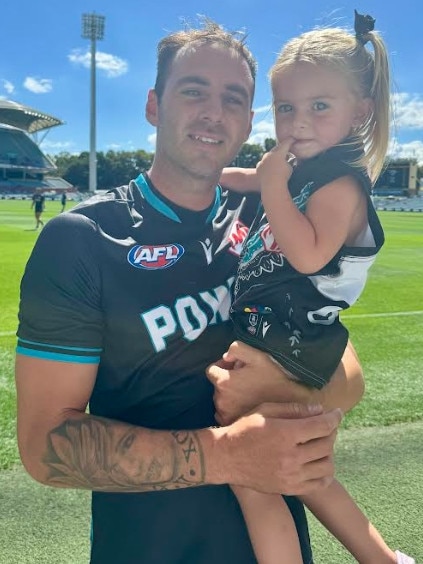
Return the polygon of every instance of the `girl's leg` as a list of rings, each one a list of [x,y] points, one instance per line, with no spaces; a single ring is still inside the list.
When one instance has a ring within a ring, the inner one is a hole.
[[[301,497],[304,503],[327,529],[341,542],[360,564],[395,564],[402,561],[397,559],[397,555],[386,543],[380,534],[363,513],[350,495],[338,481],[334,480],[327,488]]]
[[[231,486],[240,504],[257,560],[259,564],[303,564],[299,540],[293,518],[282,496],[275,494],[265,494],[245,487]]]

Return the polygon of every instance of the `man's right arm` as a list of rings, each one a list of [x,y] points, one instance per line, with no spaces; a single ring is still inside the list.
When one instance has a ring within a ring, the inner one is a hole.
[[[332,456],[337,427],[342,416],[338,410],[323,414],[320,409],[293,404],[266,404],[227,427],[184,431],[160,431],[143,428],[87,414],[86,409],[96,378],[96,365],[82,365],[43,360],[18,354],[16,362],[16,378],[18,401],[18,441],[22,460],[29,474],[38,481],[49,486],[78,488],[114,492],[134,492],[155,491],[210,484],[233,483],[272,493],[305,494],[327,485],[334,473]]]

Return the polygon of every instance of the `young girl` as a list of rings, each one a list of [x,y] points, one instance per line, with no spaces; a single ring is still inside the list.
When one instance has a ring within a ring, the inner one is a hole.
[[[339,312],[354,304],[363,289],[368,271],[384,241],[383,231],[370,199],[370,191],[383,166],[389,139],[389,69],[385,47],[379,35],[373,32],[374,19],[356,13],[355,36],[341,29],[320,29],[303,34],[287,43],[270,72],[278,145],[263,157],[256,170],[225,168],[221,183],[241,191],[253,190],[260,184],[263,206],[251,228],[241,256],[232,311],[237,338],[270,354],[290,378],[309,386],[321,388],[328,382],[341,358],[348,339],[348,332],[339,320]],[[413,559],[389,548],[343,487],[335,480],[326,490],[301,498],[311,511],[345,546],[361,564],[414,563]],[[234,487],[246,521],[259,564],[299,564],[303,562],[293,520],[282,498],[243,488]],[[238,360],[228,353],[224,358],[232,362]],[[369,41],[373,47],[373,56],[365,46]]]

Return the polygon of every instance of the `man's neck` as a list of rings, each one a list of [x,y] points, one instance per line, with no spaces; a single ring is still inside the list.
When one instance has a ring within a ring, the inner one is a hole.
[[[170,174],[153,164],[147,174],[156,190],[169,200],[182,207],[195,211],[200,211],[205,209],[210,206],[215,197],[215,188],[220,178],[213,179],[207,178],[206,179],[198,178],[184,174],[178,174],[174,171]]]

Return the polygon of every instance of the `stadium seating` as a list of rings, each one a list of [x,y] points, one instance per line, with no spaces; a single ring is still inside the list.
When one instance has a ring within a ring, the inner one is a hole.
[[[417,195],[409,198],[403,197],[397,197],[375,198],[374,203],[376,210],[387,211],[397,211],[416,212],[423,213],[423,196]]]
[[[10,126],[0,125],[0,168],[8,169],[12,167],[38,169],[42,172],[49,172],[55,170],[55,165],[42,152],[36,144],[23,131]]]

